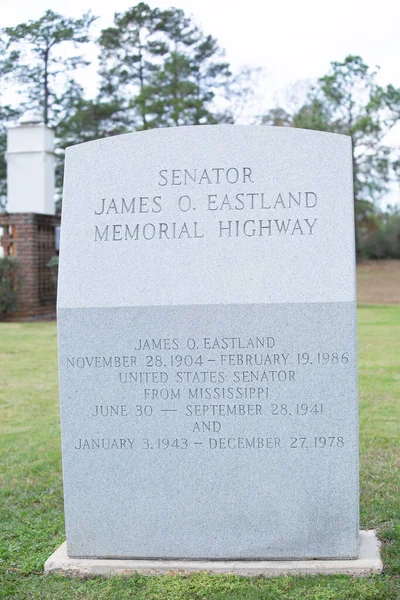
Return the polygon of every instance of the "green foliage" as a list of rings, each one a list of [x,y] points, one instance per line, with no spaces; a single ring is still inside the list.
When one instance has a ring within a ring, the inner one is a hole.
[[[4,28],[1,32],[5,39],[7,51],[3,53],[0,70],[6,70],[8,80],[17,84],[19,90],[24,96],[22,103],[23,109],[39,110],[46,124],[56,125],[71,108],[71,100],[81,96],[81,90],[72,75],[77,68],[89,64],[74,49],[80,45],[89,41],[88,31],[95,18],[88,12],[78,19],[64,17],[48,9],[38,21],[29,21],[13,27]],[[14,64],[12,70],[6,68],[11,62]]]
[[[103,30],[99,38],[100,52],[100,73],[101,79],[100,98],[111,102],[118,108],[116,112],[127,116],[132,126],[144,129],[154,126],[149,120],[150,116],[147,107],[147,96],[144,91],[149,82],[152,75],[159,66],[159,62],[167,51],[165,41],[161,38],[161,13],[160,9],[152,9],[146,4],[142,2],[123,13],[114,13],[114,26]]]
[[[7,132],[6,125],[17,118],[19,114],[18,110],[15,110],[8,106],[0,106],[0,213],[5,209],[7,201],[7,165],[6,161],[7,139]]]
[[[358,233],[360,238],[363,236],[368,235],[376,231],[381,226],[384,215],[380,209],[373,202],[366,200],[358,200],[355,205],[355,215]]]
[[[123,13],[115,13],[114,27],[103,30],[100,37],[101,90],[100,97],[120,107],[119,114],[129,116],[130,122],[137,129],[146,129],[163,126],[211,123],[223,118],[218,116],[214,104],[215,98],[227,91],[232,79],[228,64],[223,59],[223,54],[214,38],[204,34],[181,9],[171,8],[166,10],[154,9],[142,2]]]
[[[7,146],[7,135],[6,124],[19,116],[19,110],[3,104],[2,96],[7,88],[7,77],[12,71],[14,63],[19,59],[19,53],[15,51],[8,52],[5,41],[0,36],[0,212],[5,209],[7,198],[7,167],[5,155]]]
[[[9,51],[8,44],[5,39],[4,34],[0,38],[0,82],[4,85],[6,80],[6,76],[12,73],[13,69],[15,65],[20,59],[20,51],[15,49]]]
[[[234,77],[215,39],[205,33],[179,8],[160,10],[141,2],[122,13],[115,13],[113,26],[102,30],[99,39],[100,88],[97,97],[86,100],[75,76],[76,68],[89,65],[80,53],[81,46],[89,41],[89,30],[95,18],[88,12],[78,19],[67,18],[48,9],[40,19],[0,30],[0,90],[11,88],[20,94],[21,102],[11,110],[0,105],[0,209],[5,206],[6,186],[6,172],[4,156],[6,142],[5,124],[27,110],[33,110],[41,113],[45,122],[56,129],[56,186],[60,192],[62,187],[65,150],[67,146],[129,131],[168,126],[233,122],[236,115],[253,94],[256,70],[244,69]]]
[[[82,100],[83,90],[74,77],[75,69],[89,65],[77,51],[78,46],[89,42],[89,29],[96,18],[87,12],[79,19],[67,18],[48,9],[40,19],[0,30],[3,42],[0,46],[0,78],[5,85],[19,93],[21,101],[18,107],[0,109],[0,206],[5,207],[6,187],[6,174],[4,154],[6,147],[5,124],[27,110],[32,110],[42,115],[45,123],[56,128],[61,124],[61,135],[65,132],[66,126],[77,111]],[[61,188],[65,145],[58,140],[58,145],[62,148],[56,153],[57,163],[57,185]]]
[[[59,257],[55,255],[56,256],[52,256],[50,260],[48,262],[46,266],[49,268],[58,268],[59,262]]]
[[[82,580],[43,575],[43,563],[65,538],[63,514],[56,347],[56,328],[54,323],[0,324],[0,359],[3,368],[0,375],[0,461],[0,595],[2,600],[57,599],[109,600],[114,598],[140,600],[397,600],[400,596],[400,509],[398,499],[400,491],[400,476],[398,467],[399,441],[398,365],[399,361],[400,311],[399,307],[364,307],[358,310],[359,325],[361,500],[361,528],[377,528],[381,540],[385,570],[383,575],[357,578],[344,576],[282,577],[269,579],[262,577],[219,576],[201,573],[188,576],[174,575]]]
[[[15,308],[16,297],[15,290],[17,279],[17,260],[11,257],[2,257],[0,260],[0,318]]]
[[[348,55],[343,62],[332,62],[329,73],[319,79],[317,83],[309,89],[306,102],[291,114],[279,108],[269,112],[263,119],[263,124],[282,125],[332,132],[348,135],[352,138],[355,204],[357,225],[361,235],[370,229],[371,223],[371,207],[388,189],[388,185],[395,176],[400,164],[392,149],[383,144],[384,137],[400,119],[400,90],[390,85],[386,87],[379,86],[376,79],[378,72],[367,66],[359,56]]]
[[[19,92],[21,100],[19,105],[12,110],[0,107],[0,208],[5,206],[6,170],[4,156],[6,141],[4,124],[27,110],[35,110],[43,115],[44,122],[56,129],[56,185],[59,191],[62,187],[64,154],[67,146],[129,131],[165,126],[225,122],[233,122],[236,105],[250,96],[252,85],[251,73],[247,71],[233,77],[215,39],[203,33],[181,9],[171,8],[164,10],[149,7],[146,3],[142,2],[123,13],[116,13],[113,26],[103,30],[99,36],[100,88],[98,96],[89,100],[84,98],[82,89],[75,79],[75,69],[88,65],[78,49],[89,41],[89,30],[96,17],[87,12],[80,19],[67,18],[48,9],[40,19],[1,29],[0,48],[0,79],[3,84],[2,89],[9,88]],[[242,86],[246,76],[248,85]],[[218,109],[215,101],[218,97]]]
[[[323,101],[317,98],[311,98],[309,103],[303,105],[293,117],[293,126],[299,128],[310,129],[322,131],[334,131],[334,128],[330,122],[330,117],[327,108],[324,104]]]
[[[332,127],[329,121],[329,116],[326,108],[322,102],[316,98],[310,98],[308,102],[303,105],[295,112],[291,114],[281,107],[277,107],[272,109],[262,117],[262,124],[276,126],[288,126],[297,128],[310,129],[322,131],[332,131]]]
[[[111,102],[103,102],[99,100],[86,100],[82,98],[78,98],[70,115],[61,121],[57,127],[56,170],[56,186],[58,190],[62,189],[64,173],[64,159],[66,147],[76,144],[90,141],[113,135],[130,132],[127,115],[119,113],[119,105]],[[61,207],[61,199],[57,204]]]
[[[55,255],[51,257],[46,266],[50,269],[52,280],[54,284],[54,288],[57,289],[58,279],[59,255]]]
[[[375,232],[365,236],[361,241],[361,249],[364,256],[371,259],[384,259],[388,258],[395,259],[400,259],[400,212],[397,210],[386,219]]]

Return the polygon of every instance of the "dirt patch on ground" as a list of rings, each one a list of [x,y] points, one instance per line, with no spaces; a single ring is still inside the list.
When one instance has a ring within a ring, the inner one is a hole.
[[[358,304],[377,304],[400,305],[400,260],[384,260],[380,261],[365,261],[357,266],[357,300]]]

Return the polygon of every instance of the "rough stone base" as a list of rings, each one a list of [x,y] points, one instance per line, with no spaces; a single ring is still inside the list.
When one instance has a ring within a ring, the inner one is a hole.
[[[86,559],[68,558],[65,541],[49,558],[44,565],[45,574],[55,573],[67,576],[75,576],[83,578],[98,576],[113,576],[118,575],[127,576],[137,573],[144,575],[178,574],[182,575],[202,571],[218,574],[233,574],[245,576],[262,575],[268,577],[283,575],[295,575],[299,574],[324,575],[343,574],[357,576],[364,576],[373,573],[378,574],[382,572],[383,566],[380,557],[380,546],[375,531],[360,531],[360,554],[358,559],[353,560],[255,561],[231,560],[223,561],[165,560],[111,559]]]

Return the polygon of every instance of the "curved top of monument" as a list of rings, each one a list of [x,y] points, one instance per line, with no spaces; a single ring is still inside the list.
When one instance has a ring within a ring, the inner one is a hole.
[[[215,125],[189,125],[174,127],[157,128],[153,129],[137,131],[98,139],[70,146],[66,148],[66,153],[71,148],[78,146],[89,146],[111,140],[119,140],[133,136],[151,137],[155,135],[161,135],[167,137],[180,137],[184,138],[187,132],[196,131],[196,135],[210,135],[210,129],[216,136],[223,132],[226,133],[230,130],[235,132],[235,134],[249,136],[247,135],[260,136],[269,135],[270,132],[279,135],[287,135],[295,138],[300,136],[313,137],[327,137],[331,139],[345,139],[351,142],[351,136],[329,132],[290,127],[284,127],[261,125],[213,124]]]
[[[112,137],[67,148],[61,241],[58,307],[125,306],[302,302],[355,302],[354,216],[351,137],[316,131],[260,126],[215,125],[158,129]]]

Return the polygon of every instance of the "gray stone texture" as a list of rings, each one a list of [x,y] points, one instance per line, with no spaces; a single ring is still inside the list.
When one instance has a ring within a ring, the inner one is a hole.
[[[357,369],[350,139],[343,136],[275,128],[219,126],[137,133],[78,146],[68,151],[62,225],[58,316],[61,413],[65,504],[68,556],[72,557],[194,559],[355,559],[359,554],[358,499]]]
[[[174,574],[183,575],[204,571],[216,574],[231,574],[241,576],[255,576],[274,577],[282,575],[339,575],[368,576],[382,573],[383,565],[380,556],[380,546],[375,531],[360,531],[360,549],[358,558],[351,560],[306,560],[289,561],[285,560],[277,561],[194,561],[107,559],[75,559],[68,556],[65,541],[45,563],[45,573],[85,578],[99,576],[111,577],[116,575],[129,576],[138,573],[142,575],[157,575]]]

